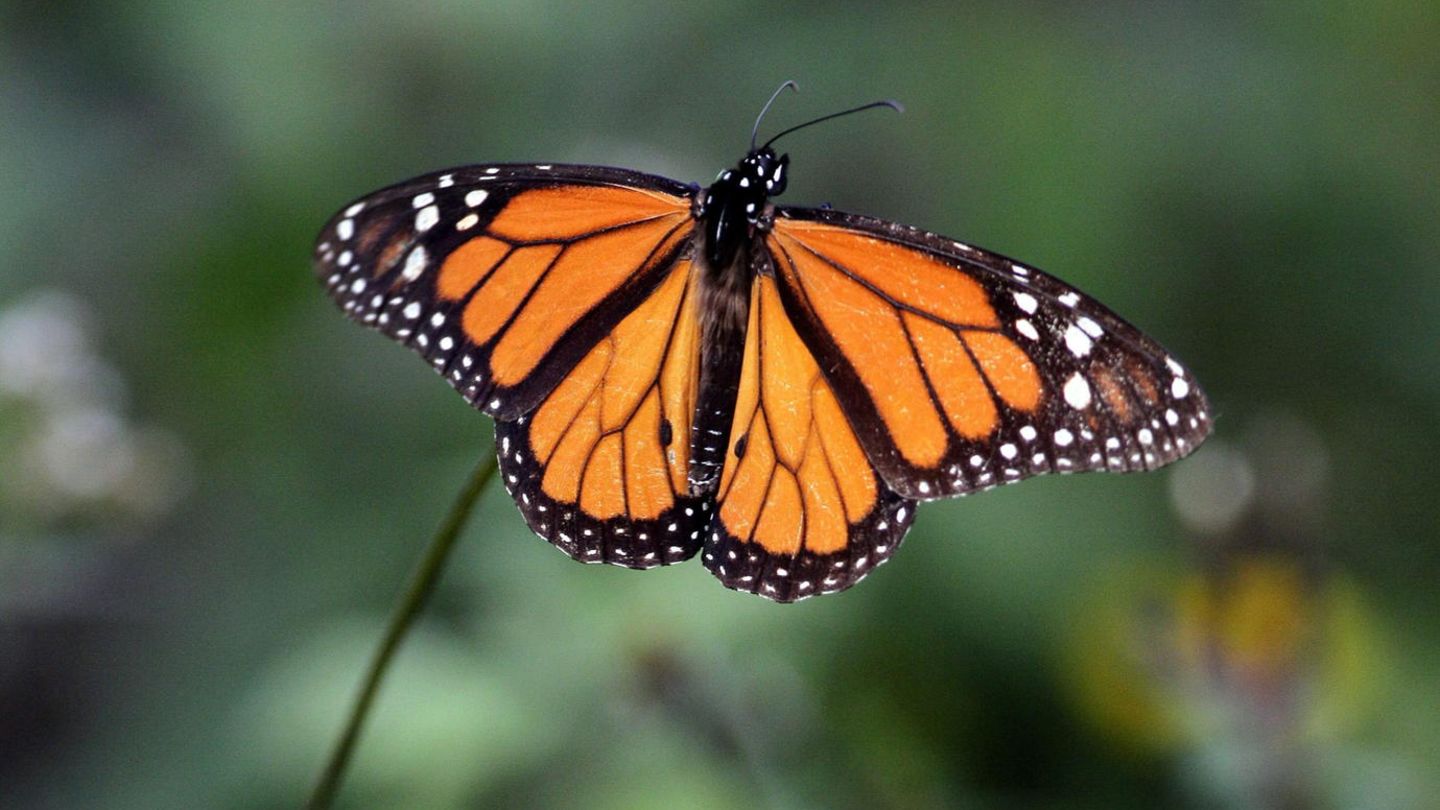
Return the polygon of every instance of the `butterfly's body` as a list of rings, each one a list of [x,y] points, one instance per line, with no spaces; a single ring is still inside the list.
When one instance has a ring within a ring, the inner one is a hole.
[[[880,220],[822,209],[785,208],[769,201],[784,190],[789,160],[766,146],[756,149],[705,189],[625,170],[588,166],[528,165],[472,166],[420,177],[358,200],[330,221],[317,244],[316,269],[346,313],[416,349],[476,407],[496,418],[497,449],[508,488],[533,530],[576,559],[642,568],[678,562],[697,554],[726,586],[786,602],[847,588],[893,554],[910,527],[917,501],[963,494],[1047,472],[1151,470],[1190,453],[1209,432],[1208,404],[1187,371],[1154,342],[1094,300],[1035,269],[944,237]]]
[[[754,239],[768,230],[773,211],[769,198],[784,192],[789,155],[778,157],[769,147],[749,153],[736,167],[721,172],[712,185],[697,192],[691,208],[697,224],[694,254],[702,324],[700,394],[692,432],[692,451],[689,478],[691,495],[712,493],[717,484],[730,438],[730,415],[737,395],[753,277],[757,272],[769,272],[749,248]]]

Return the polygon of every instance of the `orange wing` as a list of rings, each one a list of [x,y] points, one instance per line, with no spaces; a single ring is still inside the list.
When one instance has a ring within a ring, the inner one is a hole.
[[[1185,370],[1154,342],[1094,300],[1036,270],[944,238],[876,220],[828,211],[783,209],[765,242],[774,259],[780,296],[806,345],[813,351],[868,456],[887,485],[905,497],[925,499],[956,495],[1053,471],[1154,469],[1189,453],[1209,431],[1208,404]]]
[[[657,289],[598,343],[529,416],[496,424],[496,442],[505,483],[532,529],[578,561],[644,568],[686,560],[697,552],[714,503],[710,497],[690,497],[687,484],[691,427],[697,396],[700,330],[696,276],[688,259],[675,263]]]
[[[875,473],[832,389],[783,308],[774,278],[761,274],[753,283],[744,356],[728,451],[719,485],[718,508],[705,544],[703,562],[726,586],[785,602],[844,589],[858,581],[895,552],[913,518],[914,503],[893,493]]]
[[[416,350],[476,407],[500,419],[513,419],[531,411],[621,318],[648,297],[688,246],[692,229],[687,188],[671,181],[626,171],[583,166],[509,166],[461,168],[422,177],[360,199],[333,218],[323,231],[316,249],[316,270],[349,317],[376,328]]]

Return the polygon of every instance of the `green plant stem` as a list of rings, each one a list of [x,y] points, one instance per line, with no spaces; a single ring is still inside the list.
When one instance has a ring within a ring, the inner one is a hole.
[[[496,456],[491,453],[477,466],[411,575],[405,591],[390,620],[382,640],[371,660],[344,727],[314,788],[307,806],[311,810],[324,810],[332,806],[379,687],[398,648],[434,590],[450,553],[478,498],[498,468]]]

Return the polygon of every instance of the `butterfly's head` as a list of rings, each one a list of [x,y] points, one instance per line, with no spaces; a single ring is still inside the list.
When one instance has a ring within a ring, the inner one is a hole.
[[[734,170],[737,176],[748,179],[764,190],[766,197],[774,197],[783,193],[786,186],[789,157],[788,154],[777,155],[773,148],[766,146],[747,155]]]
[[[783,193],[786,188],[789,154],[778,155],[771,147],[766,146],[750,152],[735,166],[720,173],[710,188],[712,194],[718,193],[726,199],[735,199],[755,203],[757,211],[765,200]]]

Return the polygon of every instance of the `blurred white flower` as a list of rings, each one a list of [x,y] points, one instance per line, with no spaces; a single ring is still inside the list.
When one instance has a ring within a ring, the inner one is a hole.
[[[61,406],[68,402],[118,404],[123,398],[123,387],[116,372],[91,350],[89,312],[80,300],[67,292],[42,289],[0,310],[0,395],[33,399],[45,404]]]
[[[1234,528],[1253,502],[1256,486],[1255,474],[1252,464],[1244,454],[1220,438],[1212,438],[1207,444],[1206,450],[1176,467],[1168,479],[1171,498],[1178,515],[1187,528],[1200,534],[1218,534]]]
[[[0,513],[15,519],[16,525],[44,527],[80,518],[153,518],[165,512],[185,490],[189,476],[187,456],[180,440],[161,428],[134,425],[123,413],[124,384],[118,372],[94,351],[88,309],[78,297],[60,290],[40,290],[0,309]]]

